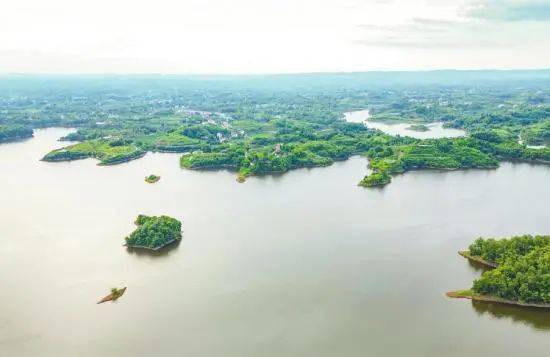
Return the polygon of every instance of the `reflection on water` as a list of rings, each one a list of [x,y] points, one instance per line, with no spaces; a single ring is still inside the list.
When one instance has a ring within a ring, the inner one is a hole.
[[[397,135],[413,137],[418,139],[441,138],[461,137],[465,135],[464,130],[443,127],[444,123],[440,122],[425,124],[429,130],[424,132],[411,130],[410,127],[413,123],[395,122],[380,122],[368,120],[370,115],[368,110],[361,110],[359,111],[349,112],[345,113],[345,117],[348,122],[360,123],[364,123],[367,127],[380,130],[390,135]]]
[[[489,316],[496,319],[508,319],[516,323],[522,324],[526,326],[534,328],[538,330],[550,330],[550,309],[524,307],[480,301],[473,301],[472,299],[471,303],[474,310],[480,315],[485,317]],[[492,268],[477,262],[467,259],[468,263],[472,270],[479,273],[480,275],[484,272],[492,269]]]
[[[181,240],[179,240],[157,250],[153,250],[141,248],[126,247],[126,251],[130,254],[136,255],[137,257],[156,258],[164,258],[169,256],[178,248],[181,243]]]
[[[537,330],[550,330],[550,309],[520,307],[511,305],[499,304],[480,301],[471,301],[473,309],[480,315],[485,316],[489,316],[496,319],[508,319],[516,323],[531,327]]]
[[[468,262],[468,264],[472,269],[472,270],[477,272],[482,273],[486,271],[491,270],[492,268],[488,266],[472,260],[463,258]]]

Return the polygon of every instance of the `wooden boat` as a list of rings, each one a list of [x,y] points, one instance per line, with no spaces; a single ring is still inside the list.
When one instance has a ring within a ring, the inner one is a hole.
[[[119,289],[116,293],[112,293],[104,297],[104,298],[97,302],[97,304],[100,304],[109,301],[114,301],[116,300],[124,294],[127,288],[128,287],[123,287],[125,288]]]

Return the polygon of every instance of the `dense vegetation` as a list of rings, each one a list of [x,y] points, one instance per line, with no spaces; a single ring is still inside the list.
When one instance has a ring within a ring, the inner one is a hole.
[[[147,249],[157,250],[173,242],[181,240],[182,235],[181,230],[182,227],[181,222],[174,218],[166,216],[151,216],[139,215],[135,222],[138,228],[126,238],[126,245],[129,247],[148,248]]]
[[[468,250],[471,255],[479,257],[489,262],[497,264],[501,264],[510,258],[514,259],[518,256],[523,256],[533,250],[550,244],[550,236],[537,236],[525,235],[523,236],[518,236],[507,239],[501,239],[497,240],[493,238],[485,239],[479,238],[470,245]]]
[[[488,150],[489,143],[471,138],[462,138],[460,139],[449,139],[427,140],[410,144],[393,146],[385,149],[373,148],[367,152],[367,156],[371,159],[370,166],[373,170],[373,174],[376,178],[374,182],[380,185],[391,182],[390,175],[404,172],[415,169],[431,169],[450,170],[470,168],[494,168],[499,165],[496,156]],[[372,186],[369,175],[360,183],[367,186]]]
[[[366,176],[361,180],[359,184],[360,186],[369,187],[384,186],[389,183],[391,182],[391,177],[388,172],[384,171],[382,171],[374,170],[371,174]]]
[[[480,278],[474,281],[472,291],[478,294],[493,296],[509,300],[531,303],[550,303],[550,236],[533,236],[525,235],[502,240],[488,239],[477,239],[469,248],[469,253],[474,256],[478,256],[490,262],[499,264],[497,268],[484,272]]]
[[[0,143],[9,142],[31,137],[33,136],[33,131],[31,128],[21,125],[0,125]]]
[[[359,146],[371,140],[371,136],[366,128],[360,127],[357,134],[342,135],[334,129],[321,134],[311,133],[308,137],[298,138],[288,141],[288,134],[278,132],[271,135],[266,134],[253,136],[238,143],[230,143],[218,146],[215,150],[207,152],[197,152],[182,156],[181,163],[182,167],[194,169],[215,168],[223,167],[237,170],[242,177],[254,175],[286,171],[302,167],[324,166],[329,165],[335,161],[345,159],[352,155],[361,152]]]
[[[5,109],[0,112],[0,127],[37,128],[51,126],[77,127],[76,131],[60,139],[79,142],[44,155],[46,162],[94,158],[104,165],[115,164],[139,158],[149,151],[181,152],[181,167],[198,170],[226,168],[235,171],[242,182],[247,176],[282,172],[303,167],[325,166],[353,155],[364,155],[369,158],[372,174],[361,181],[365,187],[389,184],[392,175],[415,169],[442,169],[495,168],[503,159],[544,163],[550,162],[550,148],[531,148],[526,145],[546,143],[550,113],[550,71],[470,72],[443,71],[422,73],[371,73],[262,76],[200,76],[44,77],[6,76],[0,92],[0,102]],[[463,128],[468,134],[466,138],[421,140],[404,137],[393,137],[358,124],[343,121],[343,112],[369,107],[374,119],[413,122],[413,129],[424,130],[425,124],[443,120],[445,126]]]
[[[145,181],[148,183],[155,183],[159,181],[160,180],[160,176],[157,176],[153,174],[151,174],[145,178]]]
[[[126,142],[122,140],[90,140],[60,149],[54,150],[47,154],[43,159],[45,161],[67,161],[88,158],[95,158],[99,160],[101,165],[109,165],[116,164],[132,160],[143,156],[146,152],[138,147]]]
[[[550,118],[544,121],[524,128],[521,132],[521,137],[524,142],[528,145],[537,146],[548,145],[550,142]]]

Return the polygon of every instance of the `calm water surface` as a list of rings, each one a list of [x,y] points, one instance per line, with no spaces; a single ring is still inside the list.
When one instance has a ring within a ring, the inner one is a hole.
[[[443,122],[437,122],[428,124],[424,124],[429,128],[429,131],[421,132],[408,129],[414,123],[390,122],[381,122],[368,120],[370,115],[368,110],[361,110],[352,112],[345,113],[345,118],[348,122],[363,123],[370,128],[380,130],[390,135],[408,136],[420,139],[437,138],[447,138],[464,136],[466,134],[463,130],[451,128],[443,128]]]
[[[549,350],[550,317],[548,313],[448,299],[443,295],[448,290],[468,287],[480,271],[456,254],[478,236],[505,236],[527,233],[549,233],[550,167],[506,164],[492,171],[414,172],[398,176],[384,189],[363,189],[356,185],[366,172],[366,159],[356,158],[325,168],[297,170],[281,176],[250,179],[239,185],[231,172],[191,172],[178,168],[178,154],[150,154],[139,160],[112,167],[99,167],[93,159],[66,163],[48,163],[37,161],[47,151],[62,144],[55,140],[67,132],[63,129],[39,130],[35,138],[19,143],[0,145],[1,180],[0,231],[0,356],[369,356],[546,356]],[[133,221],[139,213],[172,215],[184,221],[184,239],[179,246],[159,256],[130,253],[122,245],[123,239],[133,228]],[[126,294],[116,303],[95,304],[112,286],[128,286]],[[163,177],[156,185],[145,184],[144,177],[152,172]]]

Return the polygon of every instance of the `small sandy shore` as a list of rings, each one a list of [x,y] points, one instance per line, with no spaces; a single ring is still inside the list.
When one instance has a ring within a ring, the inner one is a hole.
[[[459,251],[458,254],[470,260],[481,264],[489,267],[494,268],[498,267],[498,264],[487,261],[480,257],[471,255],[470,254],[468,251]]]
[[[458,298],[469,299],[475,301],[480,301],[496,303],[525,307],[546,308],[550,308],[550,304],[538,303],[529,303],[511,300],[504,299],[497,297],[476,294],[468,290],[464,291],[451,291],[446,293],[446,296],[453,298]]]

